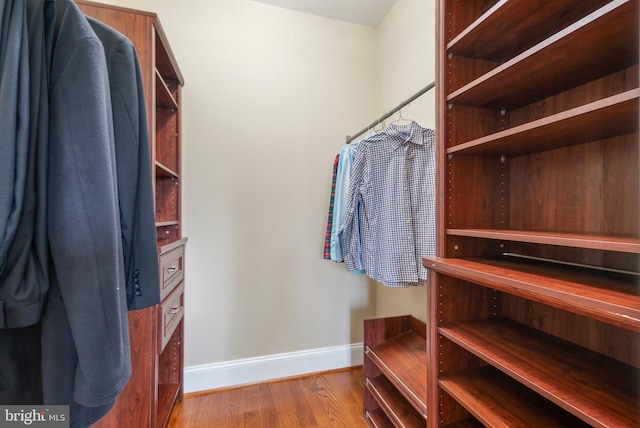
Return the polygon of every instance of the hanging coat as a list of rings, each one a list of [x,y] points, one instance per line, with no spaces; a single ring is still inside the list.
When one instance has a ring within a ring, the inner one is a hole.
[[[88,21],[104,47],[109,76],[114,132],[119,204],[128,308],[133,311],[160,303],[159,272],[150,150],[142,79],[137,55],[134,45],[123,35],[99,21],[87,16]]]
[[[48,229],[52,261],[51,284],[42,321],[42,359],[44,398],[45,404],[70,404],[71,427],[85,427],[95,422],[109,410],[128,381],[131,371],[126,298],[121,233],[119,214],[112,116],[109,83],[103,46],[74,2],[70,0],[56,0],[56,15],[53,38],[49,97],[49,110]]]

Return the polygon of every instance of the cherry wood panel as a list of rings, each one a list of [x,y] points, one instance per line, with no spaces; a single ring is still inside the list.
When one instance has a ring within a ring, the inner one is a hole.
[[[180,213],[178,180],[172,176],[159,176],[156,182],[156,190],[157,190],[155,199],[156,209],[156,222],[160,223],[173,221],[177,223],[180,219],[179,214]]]
[[[154,385],[156,377],[156,373],[152,357],[155,353],[157,346],[157,306],[128,312],[128,320],[130,332],[130,349],[132,369],[132,374],[125,388],[116,399],[116,404],[106,416],[94,424],[91,428],[111,428],[122,425],[124,421],[131,426],[140,427],[155,426],[155,396]]]
[[[509,159],[509,229],[547,231],[585,234],[636,238],[640,237],[640,182],[633,179],[638,177],[638,134],[634,133],[612,139],[571,146]],[[620,201],[620,206],[606,206],[606,201]],[[620,179],[614,185],[612,178]]]
[[[451,93],[447,98],[449,103],[512,109],[527,104],[563,90],[623,69],[637,63],[638,29],[638,4],[632,0],[614,0],[589,15],[494,69]]]
[[[604,427],[634,427],[640,419],[640,399],[637,386],[640,371],[629,366],[535,330],[503,320],[477,320],[444,325],[438,327],[441,334],[484,360],[544,397],[593,426]]]
[[[179,118],[176,110],[168,108],[158,108],[156,111],[156,123],[155,128],[157,141],[162,141],[162,144],[157,144],[155,160],[170,170],[175,172],[177,176],[180,172],[179,154]]]
[[[521,384],[489,367],[484,367],[470,371],[447,374],[440,377],[439,384],[443,390],[460,402],[464,407],[480,421],[486,425],[495,428],[518,428],[541,427],[549,428],[558,427],[588,427],[591,426],[550,403],[531,391],[527,390]]]
[[[501,0],[472,23],[464,28],[447,46],[448,51],[455,55],[469,56],[501,62],[513,57],[555,33],[557,29],[565,27],[605,4],[607,0],[594,0],[554,1],[538,3],[533,3],[528,0]]]
[[[445,186],[443,202],[446,202],[446,215],[443,226],[447,228],[469,228],[504,229],[509,223],[508,215],[509,211],[509,163],[501,161],[500,157],[460,156],[454,156],[446,163],[446,181],[440,185]],[[444,234],[445,228],[440,228],[439,232]]]

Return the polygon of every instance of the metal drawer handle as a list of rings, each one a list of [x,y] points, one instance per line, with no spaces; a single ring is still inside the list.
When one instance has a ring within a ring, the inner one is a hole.
[[[178,267],[176,266],[169,266],[171,267],[167,268],[167,272],[170,274],[171,274],[177,271],[178,269]]]
[[[169,313],[172,317],[179,312],[179,306],[173,306],[171,309],[171,311]]]

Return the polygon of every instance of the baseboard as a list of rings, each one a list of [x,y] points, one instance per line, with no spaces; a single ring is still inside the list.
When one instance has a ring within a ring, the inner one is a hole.
[[[361,365],[363,361],[363,343],[330,347],[243,359],[195,366],[185,367],[184,374],[184,388],[186,393],[215,389],[239,385],[248,384],[300,375]]]

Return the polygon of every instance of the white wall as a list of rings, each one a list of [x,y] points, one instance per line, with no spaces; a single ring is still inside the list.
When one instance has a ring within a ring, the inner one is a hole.
[[[393,312],[408,313],[424,318],[424,289],[387,291],[365,277],[346,272],[343,265],[321,259],[333,161],[347,134],[356,131],[434,79],[432,43],[432,2],[401,0],[377,30],[245,0],[109,0],[105,2],[158,13],[186,80],[183,95],[183,233],[189,237],[186,258],[186,366],[197,366],[327,347],[356,344],[362,341],[362,320]],[[405,111],[423,125],[430,125],[432,105]],[[426,27],[409,30],[406,23]]]

